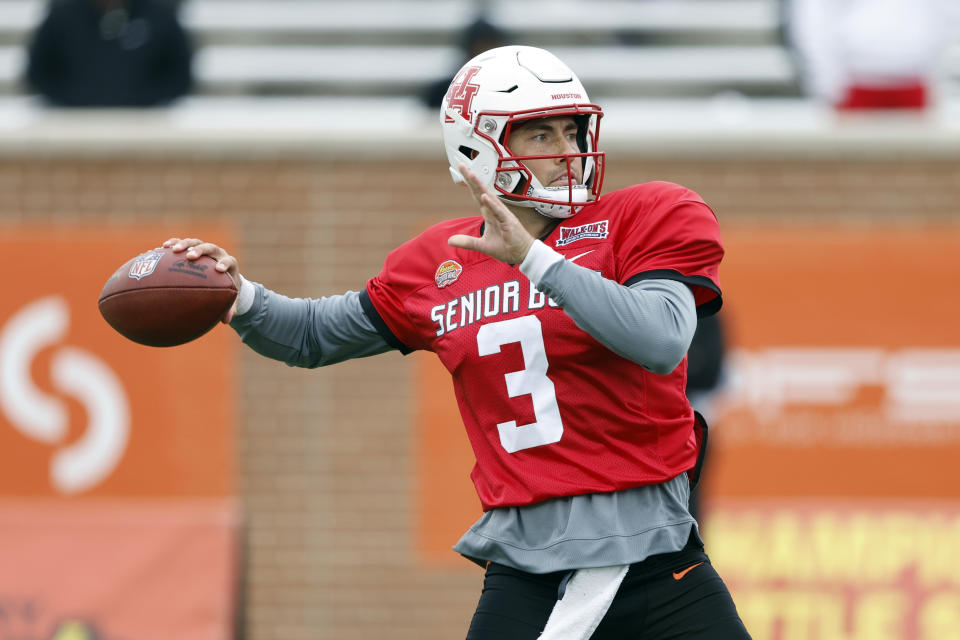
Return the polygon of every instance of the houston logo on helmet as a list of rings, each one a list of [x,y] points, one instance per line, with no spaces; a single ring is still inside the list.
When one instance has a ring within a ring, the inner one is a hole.
[[[472,121],[471,108],[474,97],[480,88],[478,84],[470,82],[480,70],[480,66],[472,66],[462,70],[452,83],[445,98],[448,109],[456,109],[465,120]],[[444,119],[448,122],[453,122],[453,118],[446,114]]]

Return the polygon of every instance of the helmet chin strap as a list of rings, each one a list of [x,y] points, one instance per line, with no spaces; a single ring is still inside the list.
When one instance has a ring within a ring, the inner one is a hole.
[[[571,206],[562,202],[584,203],[588,202],[589,188],[585,185],[567,185],[555,187],[544,187],[531,184],[526,195],[553,200],[553,202],[525,201],[539,213],[547,217],[561,219],[569,218],[578,212],[582,207]]]

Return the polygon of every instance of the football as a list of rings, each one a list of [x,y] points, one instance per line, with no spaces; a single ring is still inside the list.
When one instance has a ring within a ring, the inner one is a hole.
[[[138,255],[124,264],[108,279],[101,292],[98,303],[102,316],[117,332],[137,343],[154,347],[166,347],[180,345],[199,338],[215,326],[229,309],[238,293],[230,275],[215,270],[216,261],[208,256],[202,256],[196,260],[188,260],[183,252],[175,254],[171,249],[157,248]]]

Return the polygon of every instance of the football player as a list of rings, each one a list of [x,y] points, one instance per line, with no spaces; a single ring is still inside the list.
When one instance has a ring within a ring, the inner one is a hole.
[[[238,281],[239,297],[226,320],[259,353],[297,366],[314,367],[392,350],[434,352],[451,373],[462,418],[477,460],[471,476],[485,512],[453,548],[486,569],[484,585],[468,634],[468,640],[540,640],[693,638],[726,640],[749,638],[725,585],[710,564],[687,504],[705,442],[705,426],[685,397],[686,354],[699,317],[717,312],[721,303],[718,268],[723,252],[716,216],[696,193],[676,184],[650,181],[602,195],[605,155],[597,147],[601,113],[569,67],[545,50],[518,45],[489,50],[468,61],[452,82],[441,107],[440,120],[452,178],[468,186],[481,216],[443,221],[388,254],[382,270],[361,291],[315,300],[289,299],[241,277],[235,259],[215,244],[172,238],[164,244],[193,258],[210,254]]]

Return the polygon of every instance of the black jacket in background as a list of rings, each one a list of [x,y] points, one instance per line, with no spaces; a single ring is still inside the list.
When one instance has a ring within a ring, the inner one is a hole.
[[[188,93],[192,83],[191,66],[192,48],[177,18],[177,8],[172,2],[161,0],[127,0],[124,11],[101,12],[92,0],[52,0],[48,15],[36,31],[30,45],[27,78],[30,87],[55,105],[73,107],[141,107],[162,105]]]

